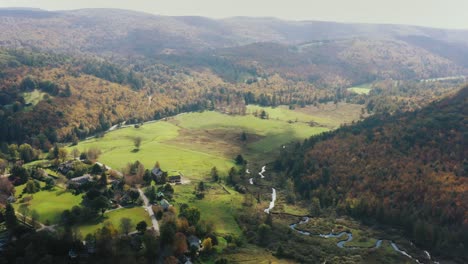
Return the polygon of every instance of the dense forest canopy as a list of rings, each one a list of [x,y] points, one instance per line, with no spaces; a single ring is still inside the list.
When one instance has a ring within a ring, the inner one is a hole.
[[[297,145],[292,151],[284,150],[280,159],[276,161],[275,166],[293,180],[297,191],[303,199],[318,197],[322,207],[332,207],[341,212],[369,221],[373,219],[385,224],[401,226],[421,246],[457,256],[463,255],[466,250],[468,238],[467,207],[468,191],[468,149],[466,144],[468,127],[467,118],[467,110],[468,86],[455,95],[429,105],[420,110],[394,115],[376,115],[354,125],[307,140],[301,145]]]

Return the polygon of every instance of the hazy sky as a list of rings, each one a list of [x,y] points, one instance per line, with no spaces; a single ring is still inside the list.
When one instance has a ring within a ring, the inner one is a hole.
[[[234,16],[268,16],[296,20],[320,20],[346,22],[380,23],[407,24],[447,28],[461,28],[468,29],[468,0],[0,0],[0,7],[36,7],[49,10],[57,10],[87,8],[118,8],[135,10],[164,15],[194,15],[220,18]]]

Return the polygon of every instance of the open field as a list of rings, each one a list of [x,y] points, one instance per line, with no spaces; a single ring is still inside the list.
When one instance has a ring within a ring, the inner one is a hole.
[[[271,159],[272,152],[278,149],[284,144],[297,140],[302,140],[316,134],[324,132],[340,123],[341,116],[322,116],[309,113],[305,111],[291,110],[283,106],[275,108],[248,106],[248,114],[244,116],[235,115],[228,115],[212,111],[207,111],[200,113],[188,113],[169,118],[165,121],[159,121],[145,124],[138,128],[128,127],[107,133],[101,138],[95,138],[81,142],[77,146],[80,151],[95,147],[102,151],[99,161],[115,169],[120,170],[128,163],[138,160],[144,164],[146,168],[152,168],[156,161],[159,161],[163,169],[179,171],[186,177],[190,179],[202,179],[207,177],[211,168],[215,166],[222,172],[226,172],[230,167],[234,166],[233,159],[237,154],[242,154],[249,160],[260,160]],[[266,110],[271,119],[261,119],[250,114],[256,111]],[[141,137],[142,141],[139,151],[135,151],[133,141],[134,137]],[[244,131],[247,135],[247,140],[241,141],[240,137]],[[353,119],[357,119],[359,115],[348,113]],[[350,121],[346,117],[343,122]],[[314,122],[312,127],[309,122]]]
[[[98,229],[102,227],[105,222],[110,222],[114,227],[120,231],[120,226],[119,228],[121,218],[128,218],[132,220],[132,225],[133,227],[131,232],[136,230],[137,223],[143,220],[151,227],[151,221],[148,214],[143,207],[134,207],[132,208],[123,208],[115,210],[105,213],[103,217],[100,216],[92,221],[88,223],[84,224],[78,226],[78,230],[84,238],[88,234],[93,234]]]
[[[331,129],[336,129],[342,124],[349,124],[353,121],[359,121],[363,105],[343,103],[335,104],[331,102],[326,104],[320,104],[316,106],[307,106],[303,108],[297,108],[293,111],[300,112],[311,115],[321,120],[319,124]]]
[[[237,192],[226,186],[226,189],[231,193],[229,194],[223,190],[221,186],[217,184],[206,184],[207,188],[204,199],[196,199],[193,193],[193,186],[187,185],[178,185],[174,186],[175,191],[174,195],[174,199],[176,202],[175,206],[178,208],[180,203],[185,203],[198,208],[201,213],[201,220],[213,223],[215,229],[218,234],[232,234],[237,236],[241,236],[241,231],[234,218],[234,211],[240,207],[243,200],[243,196]]]
[[[281,259],[277,258],[271,254],[271,252],[266,249],[258,247],[254,245],[249,245],[248,247],[244,247],[239,249],[232,253],[228,253],[223,255],[224,258],[228,259],[229,263],[239,263],[262,264],[271,264],[269,263],[281,264],[298,263],[294,261],[287,259]]]
[[[162,121],[142,125],[140,128],[129,127],[117,130],[107,134],[102,138],[96,138],[79,143],[77,147],[82,151],[92,148],[99,148],[102,152],[99,161],[117,170],[120,170],[125,167],[127,163],[139,160],[147,168],[152,168],[156,161],[160,162],[163,169],[180,171],[187,177],[199,177],[202,175],[208,174],[211,167],[216,166],[221,169],[226,170],[233,165],[231,160],[204,152],[167,144],[166,141],[177,138],[180,128],[168,122]],[[134,148],[133,137],[141,137],[142,141],[139,151],[134,151],[135,147]]]
[[[23,93],[23,98],[24,98],[26,103],[29,104],[30,104],[33,106],[39,103],[44,97],[47,93],[41,91],[37,89],[36,89],[31,92],[27,92]]]
[[[232,144],[236,148],[241,148],[242,152],[251,157],[257,155],[271,154],[275,149],[279,149],[282,145],[295,140],[302,140],[316,134],[328,131],[327,128],[315,126],[300,122],[295,122],[289,123],[287,118],[281,119],[272,118],[268,119],[261,119],[252,115],[239,116],[227,115],[216,112],[205,112],[201,113],[193,113],[176,116],[171,122],[181,127],[190,131],[204,131],[207,133],[214,130],[231,136],[236,141],[227,142]],[[255,107],[255,109],[263,109],[267,112],[274,111],[278,116],[282,111],[282,116],[292,117],[296,116],[301,117],[304,121],[306,115],[302,113],[292,111],[285,108],[280,108],[276,109]],[[238,140],[243,131],[255,138],[255,141],[249,141],[244,145]],[[232,153],[230,157],[234,157],[236,153]],[[253,106],[249,106],[249,109],[254,110]],[[211,138],[216,138],[216,136],[211,135]]]
[[[56,224],[60,221],[60,216],[63,211],[81,203],[82,199],[82,195],[74,195],[70,193],[59,187],[55,187],[53,190],[49,191],[43,190],[39,192],[32,194],[33,199],[29,203],[29,211],[36,210],[39,214],[39,222],[44,223],[48,221],[52,224]],[[26,184],[15,187],[16,193],[16,198],[20,195]],[[19,200],[13,204],[16,211],[18,211],[18,209],[21,204]],[[24,194],[23,197],[29,196],[31,194]]]
[[[347,90],[353,92],[357,94],[369,94],[369,93],[372,89],[370,85],[371,84],[364,84],[356,86],[348,88],[347,89]]]

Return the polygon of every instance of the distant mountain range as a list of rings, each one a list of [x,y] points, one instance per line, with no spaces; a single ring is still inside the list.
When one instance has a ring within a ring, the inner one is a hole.
[[[272,18],[235,17],[224,19],[213,19],[201,17],[175,17],[154,15],[140,12],[114,9],[85,9],[69,11],[46,11],[34,9],[0,9],[0,46],[15,48],[23,47],[61,53],[90,54],[128,61],[128,58],[155,59],[168,63],[174,63],[192,67],[214,67],[205,61],[210,59],[226,60],[240,67],[255,68],[267,74],[280,73],[285,77],[337,86],[388,78],[399,79],[417,79],[466,74],[468,65],[468,30],[449,30],[400,25],[362,24],[352,24],[312,21],[288,21]]]

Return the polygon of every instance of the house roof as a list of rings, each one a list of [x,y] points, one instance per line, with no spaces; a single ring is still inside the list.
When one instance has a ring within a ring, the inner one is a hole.
[[[169,207],[170,205],[170,204],[166,199],[162,199],[160,202],[160,205],[164,207]]]
[[[188,243],[192,246],[193,245],[199,246],[201,242],[201,240],[197,237],[193,235],[190,235],[187,239]]]
[[[162,172],[160,168],[159,168],[156,167],[152,169],[151,173],[154,175],[158,176],[162,174]]]
[[[71,181],[80,181],[85,180],[89,180],[93,177],[89,174],[85,174],[85,175],[79,177],[73,178],[72,177]]]

